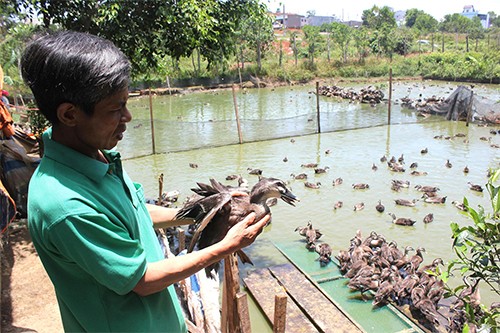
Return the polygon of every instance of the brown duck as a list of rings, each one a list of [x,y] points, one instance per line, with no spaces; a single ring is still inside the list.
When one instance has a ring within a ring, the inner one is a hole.
[[[266,203],[268,199],[275,197],[280,198],[287,203],[293,206],[298,199],[288,188],[284,182],[278,179],[262,177],[252,188],[248,196],[233,196],[234,191],[240,191],[242,189],[224,185],[214,179],[210,179],[211,185],[201,183],[197,183],[199,187],[191,189],[199,196],[188,202],[180,209],[176,215],[177,219],[190,218],[194,219],[197,226],[190,244],[188,252],[192,252],[196,244],[201,249],[209,246],[222,240],[230,228],[252,212],[256,212],[256,220],[260,219],[270,212],[270,208]],[[219,263],[214,263],[206,268],[207,276],[211,276],[210,271],[219,267]],[[237,252],[242,261],[251,263],[248,257],[241,250]]]
[[[406,218],[402,217],[398,218],[392,213],[388,213],[393,219],[393,221],[391,221],[395,224],[407,226],[411,226],[415,224],[416,222],[417,221],[410,219],[412,218]]]

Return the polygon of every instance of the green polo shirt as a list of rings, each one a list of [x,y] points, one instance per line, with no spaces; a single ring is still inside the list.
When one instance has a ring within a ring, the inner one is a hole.
[[[45,268],[54,285],[65,332],[187,332],[184,319],[173,285],[155,294],[143,298],[132,291],[145,272],[148,262],[163,260],[163,255],[152,226],[152,221],[146,207],[142,186],[132,182],[122,168],[119,152],[105,151],[109,164],[102,163],[56,142],[51,139],[52,132],[50,128],[43,134],[44,146],[44,155],[39,166],[31,178],[28,195],[28,223],[34,245]]]

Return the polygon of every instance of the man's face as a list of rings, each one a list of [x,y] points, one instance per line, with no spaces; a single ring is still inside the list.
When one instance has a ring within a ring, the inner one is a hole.
[[[130,122],[132,118],[131,114],[127,108],[128,90],[124,89],[106,98],[95,105],[93,114],[89,116],[82,111],[79,111],[78,124],[75,128],[76,134],[82,150],[81,152],[91,156],[99,150],[104,149],[111,149],[115,147],[119,141],[123,138],[123,134],[126,129],[126,123]]]

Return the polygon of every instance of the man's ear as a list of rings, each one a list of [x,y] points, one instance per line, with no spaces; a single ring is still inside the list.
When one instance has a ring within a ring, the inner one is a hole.
[[[57,116],[60,122],[61,123],[67,126],[72,127],[76,125],[78,108],[74,105],[75,104],[65,102],[65,103],[60,104],[57,109]]]

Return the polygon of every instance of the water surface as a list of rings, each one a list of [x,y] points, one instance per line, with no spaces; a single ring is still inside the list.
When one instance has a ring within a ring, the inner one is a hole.
[[[359,229],[365,237],[372,231],[382,234],[387,240],[395,240],[399,246],[425,247],[424,264],[440,256],[445,262],[454,258],[451,247],[450,222],[456,222],[463,225],[471,222],[451,203],[467,198],[473,207],[480,205],[491,211],[487,192],[480,193],[470,190],[468,182],[485,186],[488,168],[500,168],[500,150],[491,145],[500,145],[500,135],[490,134],[491,129],[500,130],[500,127],[484,127],[473,124],[467,127],[463,122],[451,122],[433,117],[424,120],[411,111],[394,106],[391,125],[387,125],[387,105],[374,107],[321,98],[322,129],[328,127],[335,132],[316,134],[316,98],[311,92],[314,86],[253,90],[238,95],[240,116],[244,121],[244,137],[256,140],[260,137],[284,136],[283,138],[238,144],[231,91],[220,91],[174,97],[167,96],[154,98],[155,105],[164,105],[163,111],[154,111],[160,125],[155,124],[157,150],[171,152],[128,159],[123,162],[130,176],[145,186],[147,196],[154,198],[158,196],[158,175],[164,173],[164,191],[180,190],[180,205],[198,182],[207,182],[212,178],[231,185],[235,182],[224,181],[227,174],[242,174],[253,186],[258,176],[248,175],[248,168],[261,168],[264,176],[286,179],[292,190],[301,200],[295,208],[282,202],[272,208],[273,216],[272,223],[248,251],[256,266],[261,267],[286,262],[283,256],[273,247],[273,242],[294,241],[301,238],[294,230],[310,221],[325,234],[321,240],[330,244],[336,252],[349,246],[349,241]],[[118,148],[127,157],[149,154],[151,147],[148,115],[147,98],[131,101],[134,119],[123,141]],[[431,90],[438,95],[451,93],[455,84],[408,83],[395,85],[394,100],[406,94],[418,94]],[[418,184],[438,186],[440,195],[447,197],[445,204],[424,203],[414,186]],[[383,156],[404,156],[406,173],[393,173],[379,159]],[[290,175],[306,172],[311,182],[321,182],[321,189],[305,188],[303,181],[293,180]],[[395,225],[387,212],[416,220],[415,226],[407,227]],[[492,99],[498,100],[498,86],[483,86],[474,88]],[[390,189],[392,179],[410,180],[410,187],[397,192]],[[313,162],[329,169],[327,173],[318,175],[300,165]],[[415,207],[397,206],[393,200],[398,199],[419,199]],[[417,170],[427,172],[426,176],[410,176],[409,164],[418,162]],[[368,190],[353,190],[352,183],[369,183]],[[379,200],[385,205],[386,211],[380,214],[374,209]],[[434,222],[423,224],[423,217],[429,213],[434,213]],[[365,210],[354,212],[354,205],[361,202],[365,204]],[[338,177],[343,178],[343,185],[334,187],[331,183]],[[485,290],[483,297],[485,303],[492,302],[492,296]],[[343,208],[334,211],[333,204],[343,200]],[[448,159],[453,164],[451,168],[444,166]],[[197,163],[199,168],[190,168],[189,163]],[[467,174],[462,171],[466,165],[471,171]],[[423,148],[428,148],[428,154],[420,154]],[[437,139],[438,134],[450,139]],[[373,163],[379,168],[372,171]]]

